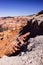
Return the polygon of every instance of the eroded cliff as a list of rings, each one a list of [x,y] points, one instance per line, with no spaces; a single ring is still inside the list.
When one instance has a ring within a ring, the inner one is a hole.
[[[40,13],[30,16],[26,16],[22,17],[24,16],[20,17],[21,16],[17,17],[1,17],[0,20],[0,57],[2,57],[4,55],[10,56],[10,55],[18,53],[21,49],[23,47],[26,45],[27,46],[28,45],[28,41],[29,39],[34,37],[38,35],[43,35],[43,12],[41,11]],[[41,14],[41,12],[42,12],[42,13]]]

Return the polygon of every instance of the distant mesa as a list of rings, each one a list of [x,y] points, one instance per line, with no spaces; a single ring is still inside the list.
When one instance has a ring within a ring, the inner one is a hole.
[[[9,18],[13,18],[15,17],[8,16],[7,17],[3,17],[3,19]]]

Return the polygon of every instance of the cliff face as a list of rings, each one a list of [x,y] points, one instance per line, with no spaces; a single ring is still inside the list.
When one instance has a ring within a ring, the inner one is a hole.
[[[22,17],[24,16],[20,17],[21,16],[17,17],[1,17],[0,20],[0,57],[4,56],[2,55],[6,55],[10,56],[10,55],[18,53],[22,48],[24,46],[28,44],[29,43],[27,43],[29,39],[34,37],[38,35],[43,35],[43,11],[39,12],[38,14],[30,16],[26,16]],[[42,13],[41,14],[41,12],[42,12]]]

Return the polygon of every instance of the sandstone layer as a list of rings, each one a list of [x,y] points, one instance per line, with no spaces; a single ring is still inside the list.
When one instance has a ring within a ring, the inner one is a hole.
[[[27,46],[30,45],[28,50],[30,51],[33,44],[32,45],[29,43],[28,42],[29,39],[32,38],[33,38],[38,35],[43,35],[43,11],[40,12],[34,15],[30,16],[25,16],[19,17],[21,16],[17,17],[1,17],[0,20],[0,57],[4,56],[5,55],[9,56],[13,55],[18,54],[18,51],[19,53],[22,49],[23,51],[23,49],[26,45],[26,49],[27,51]]]

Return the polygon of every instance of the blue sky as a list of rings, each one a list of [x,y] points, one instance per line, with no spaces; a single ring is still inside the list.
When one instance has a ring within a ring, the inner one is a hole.
[[[43,0],[0,0],[0,17],[5,16],[17,16],[30,15],[38,12],[39,11],[43,10]]]

